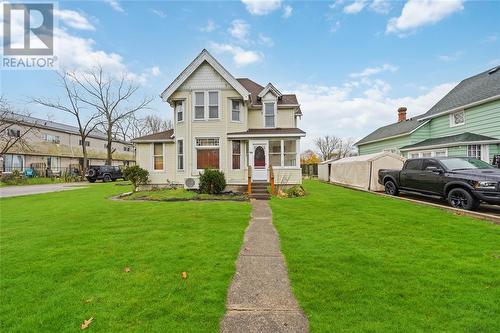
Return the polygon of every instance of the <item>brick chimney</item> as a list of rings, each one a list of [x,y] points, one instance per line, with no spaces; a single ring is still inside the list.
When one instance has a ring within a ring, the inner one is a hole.
[[[407,119],[406,116],[407,108],[405,107],[401,107],[399,108],[398,109],[398,122],[401,122],[406,120]]]

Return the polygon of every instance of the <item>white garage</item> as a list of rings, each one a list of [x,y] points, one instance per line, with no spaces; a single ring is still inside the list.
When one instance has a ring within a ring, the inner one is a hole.
[[[326,161],[319,165],[318,172],[318,178],[322,180],[329,179],[329,182],[356,187],[367,190],[376,191],[383,191],[384,187],[378,183],[378,171],[381,169],[401,169],[406,158],[396,154],[388,152],[382,152],[373,154],[349,157],[343,159],[332,161]]]

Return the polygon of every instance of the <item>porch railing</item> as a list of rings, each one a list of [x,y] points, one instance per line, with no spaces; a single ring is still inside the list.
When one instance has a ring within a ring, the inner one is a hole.
[[[249,164],[248,166],[248,174],[247,187],[247,191],[249,195],[252,193],[252,168]]]
[[[270,163],[269,168],[269,178],[271,189],[272,194],[274,195],[276,194],[275,185],[274,172],[273,167]]]

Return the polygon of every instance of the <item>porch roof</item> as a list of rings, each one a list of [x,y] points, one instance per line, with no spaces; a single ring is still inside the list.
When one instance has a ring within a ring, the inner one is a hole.
[[[303,137],[307,134],[299,128],[255,128],[253,129],[249,129],[243,132],[233,132],[227,134],[228,138],[254,138],[277,137]]]
[[[442,147],[457,146],[467,144],[482,144],[495,143],[500,142],[500,140],[495,138],[477,134],[469,132],[465,132],[460,134],[429,139],[419,142],[415,144],[405,146],[399,149],[402,151],[406,151],[422,149],[438,148]]]

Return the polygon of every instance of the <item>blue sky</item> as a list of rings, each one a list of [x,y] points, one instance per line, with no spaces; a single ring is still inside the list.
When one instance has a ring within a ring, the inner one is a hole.
[[[318,135],[328,134],[359,139],[378,127],[396,121],[396,107],[407,106],[410,115],[422,114],[462,79],[500,64],[500,1],[411,1],[392,2],[383,0],[329,1],[244,1],[216,2],[116,1],[59,1],[57,10],[56,53],[62,66],[79,70],[101,63],[110,71],[127,73],[141,85],[140,95],[157,96],[202,49],[207,48],[235,77],[248,77],[264,85],[271,80],[282,92],[297,93],[304,115],[300,126],[309,133],[303,147],[312,147],[312,139]],[[53,71],[1,71],[1,93],[19,109],[28,109],[35,115],[71,123],[72,119],[66,115],[25,103],[29,96],[57,97],[60,93]],[[150,112],[166,118],[172,118],[171,108],[157,97]]]

